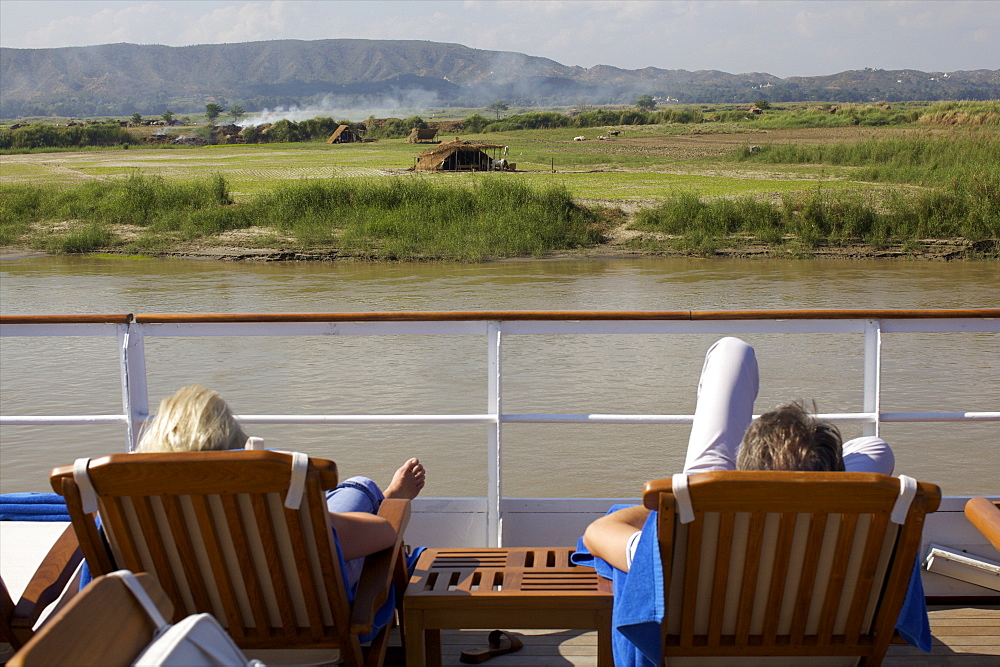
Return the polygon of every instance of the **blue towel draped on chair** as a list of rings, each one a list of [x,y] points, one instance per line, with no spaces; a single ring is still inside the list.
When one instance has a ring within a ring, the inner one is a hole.
[[[644,524],[629,573],[618,570],[602,559],[591,554],[584,544],[582,537],[578,539],[577,552],[572,555],[573,563],[595,567],[600,576],[612,580],[614,593],[612,632],[615,667],[654,667],[660,664],[662,656],[660,629],[665,613],[664,589],[657,535],[657,512],[652,511]],[[918,559],[915,564],[907,594],[896,627],[902,637],[908,642],[926,652],[931,651],[931,636]],[[609,510],[608,514],[631,505],[615,505]]]

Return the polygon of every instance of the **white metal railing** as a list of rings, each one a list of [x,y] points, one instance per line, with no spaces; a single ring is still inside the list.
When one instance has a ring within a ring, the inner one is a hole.
[[[123,424],[127,449],[134,449],[141,425],[149,416],[144,339],[154,337],[372,335],[477,335],[485,338],[487,365],[487,411],[478,414],[314,415],[238,415],[243,423],[324,424],[375,423],[443,424],[448,423],[488,423],[486,525],[488,544],[502,544],[502,437],[505,423],[691,424],[693,415],[613,414],[503,414],[503,338],[510,335],[553,334],[711,334],[786,333],[862,333],[864,338],[863,411],[820,415],[828,420],[862,423],[865,435],[877,435],[880,424],[891,422],[945,422],[1000,421],[1000,412],[958,412],[886,413],[880,409],[881,345],[884,333],[969,332],[1000,332],[1000,309],[900,311],[829,310],[821,311],[752,311],[598,312],[518,311],[491,312],[187,315],[0,316],[0,336],[114,336],[118,338],[123,412],[111,415],[0,416],[0,425],[54,425]]]

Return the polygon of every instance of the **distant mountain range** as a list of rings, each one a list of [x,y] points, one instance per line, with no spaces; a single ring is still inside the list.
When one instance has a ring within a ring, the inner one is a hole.
[[[479,50],[452,43],[337,39],[313,41],[286,40],[178,47],[127,44],[45,49],[0,48],[0,117],[13,118],[36,115],[80,116],[179,113],[200,113],[212,101],[226,108],[237,103],[249,111],[295,106],[322,109],[424,108],[437,106],[480,107],[499,99],[513,106],[632,104],[639,95],[650,94],[667,103],[744,103],[763,98],[773,102],[803,101],[848,102],[967,99],[1000,99],[1000,70],[944,72],[867,69],[823,76],[779,78],[765,73],[730,74],[718,71],[691,71],[653,68],[627,70],[603,65],[587,68],[566,66],[552,60],[513,52]]]

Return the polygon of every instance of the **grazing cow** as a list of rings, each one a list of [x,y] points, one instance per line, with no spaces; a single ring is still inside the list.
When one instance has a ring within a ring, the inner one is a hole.
[[[620,135],[620,131],[616,130],[612,131],[610,131],[609,130],[608,135],[617,137],[618,136]]]
[[[749,148],[749,152],[752,153],[759,153],[761,149],[760,148],[760,147],[755,145],[751,145]]]
[[[599,140],[607,140],[610,138],[607,136],[600,135],[596,138]]]
[[[573,138],[574,141],[584,141],[586,140],[585,136],[578,136]]]

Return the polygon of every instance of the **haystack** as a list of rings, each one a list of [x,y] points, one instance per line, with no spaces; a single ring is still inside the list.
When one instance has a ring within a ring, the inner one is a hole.
[[[438,128],[418,128],[414,127],[406,140],[410,143],[418,143],[426,141],[434,141],[438,133]]]
[[[418,154],[415,169],[419,171],[489,171],[494,170],[496,160],[483,151],[492,150],[494,154],[498,150],[504,149],[505,145],[463,141],[457,138],[449,142],[443,142],[432,148]]]

